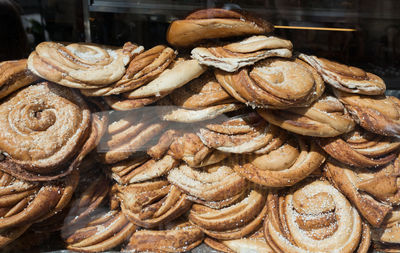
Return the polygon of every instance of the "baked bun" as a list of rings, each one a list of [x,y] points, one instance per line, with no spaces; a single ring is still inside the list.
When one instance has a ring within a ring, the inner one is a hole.
[[[66,45],[54,42],[42,42],[36,47],[35,51],[31,53],[28,59],[28,68],[35,74],[47,80],[52,81],[61,85],[73,88],[89,89],[102,87],[117,81],[125,74],[125,67],[130,61],[132,56],[142,52],[144,48],[126,42],[123,49],[117,49],[94,44],[82,43],[74,43]]]
[[[325,59],[314,56],[304,55],[306,54],[300,54],[299,57],[314,67],[323,78],[325,82],[331,85],[336,88],[345,92],[369,95],[380,95],[385,94],[386,86],[383,80],[378,76],[358,68],[349,66]]]
[[[210,39],[223,38],[235,36],[242,36],[258,34],[265,34],[271,32],[273,29],[273,25],[262,19],[251,17],[252,16],[237,11],[213,8],[209,8],[193,12],[183,20],[177,20],[172,22],[167,31],[167,40],[171,45],[179,47],[187,47],[206,39]]]
[[[24,87],[40,79],[31,72],[27,68],[27,62],[26,58],[21,60],[0,62],[0,99],[23,87]]]
[[[196,59],[202,64],[220,69],[229,72],[235,72],[240,68],[245,66],[252,65],[256,62],[266,58],[275,57],[281,57],[290,58],[292,55],[292,43],[288,40],[281,39],[276,37],[259,35],[250,37],[238,42],[216,47],[196,47],[191,52],[192,58]]]
[[[381,135],[392,136],[400,136],[400,101],[398,98],[391,96],[369,96],[347,93],[335,89],[334,91],[339,100],[343,103],[354,119],[359,125],[368,131]]]
[[[309,107],[303,108],[302,107],[285,109],[286,110],[258,109],[257,113],[270,123],[292,132],[302,135],[320,137],[330,137],[337,136],[350,131],[354,129],[355,123],[352,118],[343,105],[339,100],[332,96],[326,95],[328,96],[323,96]]]
[[[358,252],[366,253],[370,245],[370,230],[367,224],[362,221],[357,211],[341,193],[326,181],[314,180],[316,181],[300,184],[299,186],[286,190],[269,193],[267,202],[268,208],[268,217],[265,221],[264,226],[264,234],[269,245],[277,252],[338,252],[338,251],[347,253]]]
[[[298,59],[292,60],[276,58],[260,61],[248,68],[241,68],[238,72],[230,73],[217,70],[215,72],[217,80],[228,93],[239,101],[253,107],[274,108],[279,109],[308,106],[322,95],[324,88],[324,84],[322,79],[315,69]]]

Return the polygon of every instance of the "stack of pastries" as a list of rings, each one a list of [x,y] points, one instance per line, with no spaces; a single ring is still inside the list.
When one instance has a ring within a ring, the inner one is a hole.
[[[84,43],[65,44],[43,41],[27,59],[0,63],[0,247],[4,250],[29,250],[55,236],[64,243],[54,245],[54,249],[66,248],[74,251],[91,252],[118,250],[129,252],[187,252],[203,243],[221,252],[365,252],[372,248],[388,252],[398,252],[400,245],[400,100],[395,97],[385,96],[385,83],[380,77],[362,70],[315,56],[294,52],[291,41],[272,36],[273,24],[243,12],[223,9],[206,9],[194,12],[183,19],[172,22],[166,36],[170,46],[160,45],[149,49],[127,42],[120,48]]]

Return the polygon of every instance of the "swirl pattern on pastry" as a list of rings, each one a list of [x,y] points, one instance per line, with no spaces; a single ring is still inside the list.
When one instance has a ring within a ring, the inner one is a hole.
[[[185,165],[180,166],[171,170],[168,176],[168,181],[175,185],[188,194],[188,199],[212,208],[216,208],[218,209],[231,204],[240,198],[244,194],[247,189],[247,184],[246,180],[233,171],[225,162],[207,166],[200,169],[195,169]]]
[[[289,58],[293,55],[291,51],[293,46],[291,42],[288,40],[281,39],[273,36],[268,36],[261,35],[257,36],[253,36],[245,39],[239,42],[229,44],[222,46],[204,48],[206,47],[196,47],[191,52],[191,56],[202,64],[220,69],[229,72],[234,72],[245,66],[251,65],[260,60],[272,57],[280,57]]]
[[[361,215],[372,225],[376,227],[380,226],[389,212],[392,210],[391,204],[399,205],[400,197],[400,188],[399,179],[400,173],[399,159],[397,159],[394,164],[390,163],[383,167],[377,169],[373,168],[372,170],[356,168],[350,168],[347,166],[331,161],[327,162],[325,166],[326,175],[333,183],[352,203],[358,210]]]
[[[222,209],[215,209],[199,204],[194,204],[191,209],[188,217],[190,222],[197,226],[206,234],[210,237],[223,240],[238,239],[243,237],[257,230],[261,224],[267,212],[266,199],[266,194],[265,190],[253,188],[248,192],[248,196],[240,200],[240,201]]]
[[[136,89],[139,87],[148,83],[162,73],[174,59],[176,54],[173,49],[162,45],[158,45],[150,49],[135,56],[129,64],[123,77],[116,82],[106,87],[95,89],[85,89],[80,91],[86,96],[106,96],[118,94]]]
[[[147,228],[157,227],[159,225],[175,219],[190,209],[192,203],[187,198],[186,194],[182,193],[176,186],[170,184],[165,180],[157,180],[148,182],[125,185],[116,185],[117,191],[117,196],[120,201],[122,211],[130,221],[139,226]]]
[[[276,192],[268,194],[268,219],[265,220],[264,229],[264,234],[269,245],[277,252],[339,252],[355,252],[358,247],[358,252],[367,252],[370,244],[370,238],[368,225],[362,223],[362,221],[356,210],[339,191],[327,182],[317,180],[292,189],[287,192]]]
[[[105,86],[121,79],[125,72],[125,67],[129,62],[132,56],[137,54],[143,51],[143,47],[136,46],[130,43],[125,43],[124,48],[120,49],[109,48],[100,45],[83,43],[74,43],[67,45],[54,42],[42,42],[36,47],[35,51],[31,53],[28,59],[28,68],[35,74],[45,79],[71,88],[90,89]]]
[[[270,123],[278,126],[292,132],[303,135],[321,137],[333,137],[350,131],[354,129],[355,123],[343,105],[339,100],[332,96],[327,95],[322,97],[311,105],[310,107],[304,108],[291,108],[284,110],[280,110],[258,109],[257,112],[266,120]]]
[[[7,160],[8,160],[21,166],[25,169],[35,173],[49,173],[57,171],[63,168],[61,165],[65,163],[72,157],[73,157],[86,140],[91,120],[91,114],[85,102],[79,94],[70,89],[50,83],[43,82],[38,84],[27,87],[15,93],[4,101],[0,106],[0,126],[2,130],[0,133],[0,150],[7,153]]]
[[[355,121],[365,129],[371,132],[382,135],[391,136],[400,136],[400,101],[398,98],[391,96],[370,96],[347,93],[338,90],[334,90],[335,94],[338,98],[345,106],[351,114]]]
[[[397,152],[400,147],[400,139],[396,138],[379,135],[357,128],[356,130],[334,138],[321,138],[317,140],[318,144],[332,157],[342,163],[360,168],[374,167],[386,164],[393,160],[397,157]]]
[[[191,250],[200,245],[203,240],[204,236],[203,232],[195,226],[191,225],[189,222],[180,220],[167,224],[164,229],[156,230],[149,230],[145,229],[136,231],[131,237],[126,247],[121,251],[126,252],[160,252],[164,253],[171,252],[186,252]]]
[[[38,80],[39,78],[31,73],[27,68],[27,62],[26,58],[21,60],[13,61],[5,61],[0,63],[0,99],[7,96],[13,92],[34,82]]]
[[[302,107],[307,106],[320,97],[324,90],[324,82],[318,73],[310,66],[299,59],[293,60],[274,58],[260,61],[255,64],[250,68],[243,68],[237,72],[231,73],[216,70],[215,74],[218,81],[221,85],[228,93],[239,101],[253,107],[271,108],[280,109],[295,107]]]
[[[369,95],[382,95],[386,91],[386,86],[383,80],[378,76],[355,67],[349,66],[325,59],[310,55],[300,54],[299,57],[300,58],[308,63],[315,68],[322,77],[323,77],[324,81],[332,86],[345,92]]]
[[[233,169],[242,176],[255,183],[270,187],[280,187],[293,185],[305,178],[320,167],[325,160],[325,156],[317,144],[311,140],[308,141],[296,135],[295,137],[272,147],[264,154],[259,155],[255,154],[236,155],[233,159],[234,163]]]

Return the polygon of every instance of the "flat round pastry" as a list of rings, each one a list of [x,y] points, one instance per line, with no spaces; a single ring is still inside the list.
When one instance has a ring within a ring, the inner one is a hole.
[[[291,186],[304,179],[323,164],[325,160],[325,155],[316,143],[312,140],[305,139],[298,136],[295,136],[285,141],[276,142],[275,145],[271,145],[267,152],[263,154],[253,154],[235,155],[233,161],[233,169],[248,180],[258,184],[270,187],[278,187]]]
[[[91,113],[86,103],[80,95],[75,91],[52,83],[43,82],[25,88],[18,91],[9,97],[0,104],[0,127],[2,130],[0,133],[0,149],[6,157],[0,164],[0,169],[8,171],[14,171],[14,174],[20,174],[16,171],[19,167],[29,172],[43,175],[58,172],[64,168],[66,163],[80,150],[86,141],[91,130]]]
[[[329,95],[324,95],[309,107],[303,108],[291,108],[283,110],[257,109],[257,112],[266,120],[270,123],[292,132],[302,135],[320,137],[334,137],[349,132],[354,129],[355,123],[350,115],[342,103],[334,97]]]
[[[298,59],[293,60],[278,58],[273,58],[260,61],[250,67],[240,69],[238,72],[230,73],[219,70],[215,71],[216,78],[221,85],[228,93],[239,101],[253,107],[271,108],[280,109],[295,107],[302,107],[307,106],[320,97],[324,90],[324,83],[317,71],[307,64]]]
[[[227,37],[252,35],[257,34],[265,34],[271,32],[273,29],[273,25],[264,20],[250,16],[250,15],[237,11],[223,9],[211,8],[196,11],[184,18],[186,19],[173,21],[169,27],[167,33],[167,40],[171,45],[179,47],[187,47],[206,39],[226,38]]]
[[[331,85],[336,88],[345,92],[369,95],[384,95],[386,88],[386,86],[383,80],[378,76],[355,67],[349,66],[325,59],[310,55],[300,54],[299,57],[314,67],[323,78],[325,82]]]
[[[344,104],[346,108],[351,114],[355,121],[365,129],[371,132],[382,135],[391,136],[400,136],[400,101],[398,98],[391,96],[368,96],[348,93],[335,89],[334,91],[337,98]]]
[[[266,199],[267,192],[263,189],[251,188],[246,197],[227,207],[220,209],[214,209],[204,205],[196,204],[193,205],[188,217],[190,222],[194,224],[210,237],[216,239],[225,240],[238,239],[250,234],[257,230],[262,222],[267,212]]]
[[[122,211],[131,222],[140,227],[151,228],[164,224],[177,218],[188,211],[191,207],[192,203],[182,191],[177,187],[164,180],[154,180],[145,182],[126,185],[115,184],[117,198],[119,199]]]
[[[82,43],[74,43],[66,45],[55,42],[42,42],[36,47],[35,51],[31,53],[28,59],[28,68],[35,74],[47,80],[52,81],[61,85],[73,88],[89,89],[102,87],[117,81],[125,74],[125,65],[127,65],[133,56],[143,51],[143,48],[128,42],[120,49],[112,48],[94,44]]]
[[[115,110],[125,111],[126,110],[130,110],[156,102],[176,89],[181,87],[192,80],[198,77],[206,71],[206,67],[202,66],[195,60],[186,60],[182,58],[179,58],[172,63],[156,78],[148,83],[128,92],[123,93],[119,96],[111,96],[105,97],[105,101]]]
[[[243,104],[239,103],[226,92],[216,80],[214,75],[212,72],[208,71],[179,89],[174,90],[168,97],[169,101],[163,101],[160,111],[162,120],[186,123],[190,123],[212,119],[224,113],[237,110],[245,106]]]
[[[225,206],[227,206],[240,199],[247,190],[247,181],[238,174],[225,162],[223,162],[216,164],[207,166],[200,169],[192,168],[186,165],[181,165],[171,170],[168,176],[168,181],[175,185],[184,192],[188,194],[188,198],[194,202],[202,204],[209,207],[219,209]]]
[[[359,168],[363,168],[374,167],[386,164],[390,162],[396,158],[400,145],[400,138],[382,136],[367,131],[357,127],[356,129],[346,134],[333,138],[321,138],[317,140],[318,144],[333,158],[342,163]]]
[[[0,63],[0,99],[7,96],[13,92],[34,82],[40,79],[27,69],[27,62],[26,58],[21,60],[11,61],[5,61]]]
[[[128,244],[122,250],[122,252],[160,252],[164,253],[171,252],[187,252],[193,249],[202,243],[204,236],[202,231],[188,222],[183,220],[168,223],[165,227],[158,230],[150,230],[144,229],[136,231],[130,238]]]
[[[202,64],[220,69],[229,72],[234,72],[245,66],[251,65],[260,60],[272,57],[279,57],[290,58],[292,55],[292,43],[288,40],[281,39],[273,36],[268,36],[260,35],[258,36],[253,36],[245,39],[239,42],[227,44],[228,45],[213,47],[196,47],[191,52],[192,58],[196,59]]]
[[[133,90],[148,83],[162,73],[174,59],[177,53],[172,49],[163,45],[158,45],[135,56],[129,64],[123,77],[110,85],[105,87],[94,89],[82,89],[81,91],[84,96],[105,96],[114,95]]]
[[[270,192],[268,196],[268,219],[265,220],[264,227],[264,233],[267,243],[277,252],[344,252],[342,253],[361,252],[366,253],[370,245],[370,230],[367,224],[363,223],[357,211],[340,192],[326,181],[316,180],[312,182],[307,182],[288,190],[283,190],[279,192]]]
[[[94,217],[92,217],[91,221],[82,228],[76,230],[69,236],[65,238],[66,248],[70,250],[82,252],[100,252],[110,250],[120,245],[130,237],[136,231],[136,226],[127,219],[121,211],[117,210],[113,210],[109,211],[104,211],[98,214]]]
[[[358,210],[361,215],[374,227],[379,227],[392,209],[392,205],[398,205],[400,202],[400,190],[399,179],[400,173],[399,158],[394,163],[390,163],[382,167],[374,168],[370,169],[352,168],[336,162],[330,161],[325,164],[326,175],[334,184],[351,202]]]

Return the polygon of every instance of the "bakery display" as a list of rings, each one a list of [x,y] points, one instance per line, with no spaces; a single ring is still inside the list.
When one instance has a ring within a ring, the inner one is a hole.
[[[127,42],[121,47],[109,47],[97,44],[42,42],[26,60],[0,62],[0,248],[6,250],[28,250],[54,237],[63,249],[81,252],[119,251],[128,252],[188,252],[203,243],[220,252],[366,252],[371,248],[393,253],[399,248],[400,170],[400,104],[397,98],[384,95],[386,87],[382,79],[371,73],[326,59],[294,52],[291,41],[269,35],[273,27],[270,23],[239,11],[214,8],[196,11],[181,20],[172,21],[167,32],[169,45],[157,45],[149,49]],[[18,247],[21,241],[30,239],[37,242]]]

